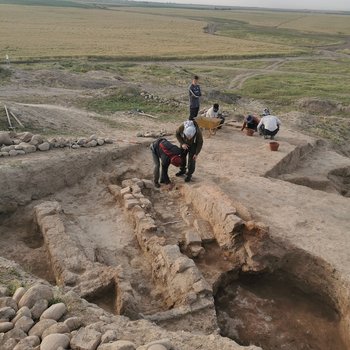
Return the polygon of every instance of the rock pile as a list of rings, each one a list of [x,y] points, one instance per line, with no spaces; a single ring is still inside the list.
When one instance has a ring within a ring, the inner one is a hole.
[[[161,131],[154,131],[138,132],[136,135],[136,137],[154,138],[156,138],[172,135],[174,134],[172,132],[168,132],[164,130],[159,130]]]
[[[39,151],[47,151],[54,148],[63,148],[68,147],[73,149],[77,149],[83,147],[87,148],[92,147],[100,146],[113,143],[113,141],[109,138],[102,138],[92,135],[87,138],[71,138],[67,139],[62,137],[47,139],[40,135],[34,135],[29,132],[20,133],[8,132],[0,132],[0,157],[23,155]]]
[[[181,102],[174,99],[170,99],[162,98],[156,95],[149,93],[145,91],[143,91],[139,94],[146,100],[149,100],[154,101],[160,103],[171,105],[177,107],[181,105]]]
[[[18,288],[12,297],[0,297],[0,340],[1,350],[63,350],[67,349],[78,350],[169,350],[174,349],[169,339],[161,339],[139,346],[128,340],[120,339],[117,330],[113,328],[112,324],[102,328],[100,324],[95,324],[83,325],[82,318],[70,315],[65,304],[61,302],[49,306],[49,303],[55,300],[53,292],[49,286],[38,283],[26,290],[22,287]]]

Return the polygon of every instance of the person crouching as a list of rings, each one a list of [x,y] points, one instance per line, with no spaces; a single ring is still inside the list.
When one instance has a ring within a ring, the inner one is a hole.
[[[171,182],[168,175],[168,169],[171,164],[177,167],[180,167],[183,161],[182,158],[182,150],[177,146],[173,144],[164,138],[160,138],[155,141],[150,146],[152,153],[154,165],[154,173],[153,171],[154,179],[154,183],[155,187],[160,188],[160,183],[165,184],[170,184]]]
[[[266,140],[269,136],[271,140],[275,138],[274,137],[278,132],[280,128],[281,122],[276,116],[271,115],[268,109],[265,109],[263,115],[263,116],[259,123],[257,127],[258,130],[261,135],[263,135]]]

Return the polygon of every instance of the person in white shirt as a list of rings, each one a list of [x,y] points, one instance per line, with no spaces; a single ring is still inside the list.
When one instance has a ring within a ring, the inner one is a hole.
[[[224,123],[225,119],[222,115],[222,113],[219,108],[219,104],[215,103],[212,107],[208,109],[205,116],[209,118],[217,118],[221,119],[220,121],[220,125],[222,125]]]
[[[265,137],[263,138],[267,139],[269,135],[271,139],[274,139],[274,136],[278,133],[281,122],[276,116],[270,115],[270,112],[266,109],[265,108],[263,116],[259,123],[257,127],[258,131]]]

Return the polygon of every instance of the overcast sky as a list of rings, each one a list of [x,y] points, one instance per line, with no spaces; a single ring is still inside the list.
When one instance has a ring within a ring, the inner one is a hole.
[[[218,5],[236,6],[255,7],[269,7],[278,8],[301,9],[308,9],[331,10],[341,10],[350,11],[350,0],[335,0],[331,1],[327,0],[295,0],[293,1],[279,0],[216,0],[218,1],[212,0],[151,0],[149,1],[162,2],[166,2],[186,4],[195,4]]]

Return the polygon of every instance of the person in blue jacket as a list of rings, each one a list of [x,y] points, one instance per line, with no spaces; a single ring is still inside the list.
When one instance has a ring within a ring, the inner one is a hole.
[[[189,93],[190,113],[189,120],[192,120],[197,117],[199,110],[200,106],[200,102],[201,92],[200,85],[198,84],[199,80],[199,78],[196,74],[193,78],[191,85],[189,87]]]

